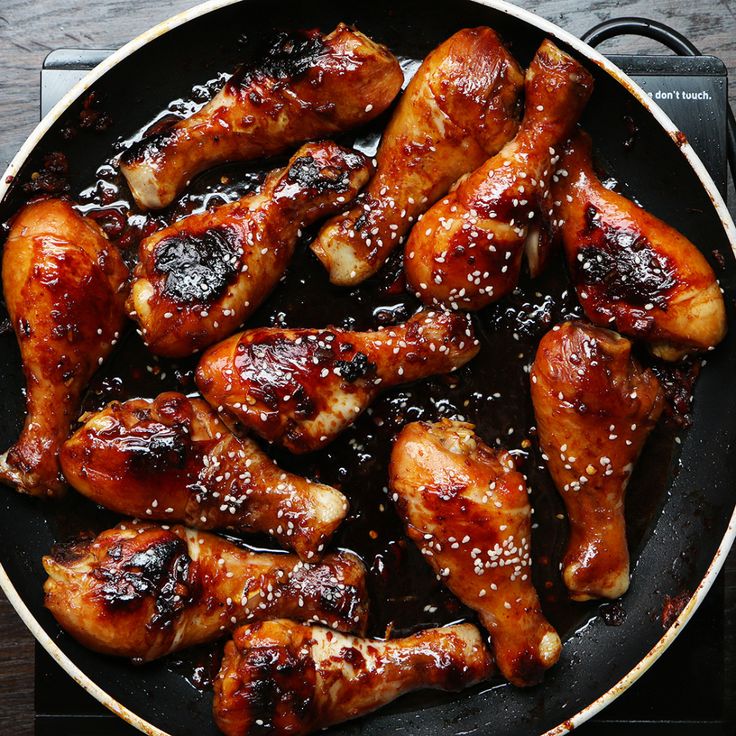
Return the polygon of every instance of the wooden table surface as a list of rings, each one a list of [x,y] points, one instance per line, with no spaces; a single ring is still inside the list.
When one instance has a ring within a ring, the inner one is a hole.
[[[90,2],[83,0],[1,0],[0,10],[0,172],[4,168],[38,121],[39,97],[39,70],[46,53],[57,48],[116,48],[153,25],[195,4],[195,0],[97,0]],[[678,0],[587,0],[522,0],[517,3],[579,35],[597,23],[611,17],[638,16],[662,20],[692,39],[704,53],[717,55],[724,60],[733,77],[730,83],[730,95],[732,106],[736,97],[736,0],[701,0],[697,3]],[[0,733],[16,736],[27,736],[33,733],[33,640],[5,599],[0,596]],[[642,40],[622,41],[610,41],[604,48],[610,51],[659,51],[655,43]]]

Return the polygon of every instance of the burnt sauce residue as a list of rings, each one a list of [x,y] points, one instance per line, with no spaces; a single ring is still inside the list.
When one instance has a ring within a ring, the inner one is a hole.
[[[665,257],[657,253],[646,238],[634,229],[629,230],[611,226],[601,219],[599,211],[591,204],[585,211],[585,236],[590,244],[581,249],[575,265],[577,282],[601,288],[606,299],[613,301],[621,300],[640,307],[649,301],[662,310],[667,308],[667,294],[675,284],[674,268]]]
[[[235,90],[240,87],[247,88],[256,79],[269,78],[277,80],[297,79],[314,65],[316,60],[327,51],[323,38],[317,31],[293,31],[280,33],[264,54],[258,54],[255,62],[243,64],[228,82],[228,86]]]
[[[533,576],[547,615],[564,639],[598,613],[599,603],[570,603],[562,585],[558,568],[567,534],[563,505],[544,467],[536,441],[527,373],[542,334],[562,320],[582,316],[558,253],[546,273],[532,283],[524,276],[520,289],[474,316],[481,347],[480,355],[459,371],[388,391],[331,445],[320,451],[298,457],[274,447],[268,451],[284,468],[341,488],[351,502],[351,512],[333,539],[333,547],[354,550],[368,567],[372,610],[368,634],[402,636],[418,629],[473,617],[438,581],[413,544],[406,539],[387,490],[387,469],[392,440],[407,422],[447,417],[471,421],[484,441],[514,451],[528,480],[533,508]],[[370,329],[407,320],[420,305],[404,288],[400,254],[395,254],[376,277],[354,289],[331,286],[323,268],[307,248],[318,229],[306,231],[286,276],[247,325],[310,327],[334,325],[350,329]],[[96,219],[132,264],[142,237],[190,213],[199,212],[237,199],[257,188],[269,170],[286,162],[281,160],[221,166],[202,175],[169,208],[156,213],[137,212],[113,161],[99,167],[97,181],[76,196],[82,212]],[[192,379],[196,358],[176,361],[152,357],[131,327],[90,385],[82,410],[99,409],[112,399],[153,396],[167,390],[195,391]],[[631,548],[634,559],[664,501],[674,444],[674,430],[665,423],[653,433],[629,485],[627,509]],[[59,539],[91,527],[98,531],[115,523],[115,516],[70,493],[50,520]],[[197,687],[207,686],[221,643],[172,656],[167,665]],[[194,103],[178,100],[156,118],[162,127],[197,108],[217,86],[197,88]],[[369,126],[352,136],[340,136],[340,143],[355,144],[366,154],[373,155],[381,129]],[[355,355],[349,369],[356,375],[371,368]],[[274,547],[267,538],[250,537],[247,542],[259,548]],[[210,265],[195,261],[193,272]],[[140,134],[123,144],[134,145]]]
[[[191,560],[184,541],[170,533],[168,538],[158,540],[127,558],[121,544],[110,549],[107,562],[99,570],[104,581],[101,591],[105,603],[111,608],[127,607],[145,598],[153,597],[155,611],[150,625],[163,627],[173,619],[187,604],[192,587],[190,579]]]
[[[220,297],[239,271],[240,250],[239,235],[235,229],[225,226],[217,226],[197,235],[184,232],[175,233],[158,242],[154,254],[154,268],[159,273],[165,275],[164,294],[179,303],[205,305]]]

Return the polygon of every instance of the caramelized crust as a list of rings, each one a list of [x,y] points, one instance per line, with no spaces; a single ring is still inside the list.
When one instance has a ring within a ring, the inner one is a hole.
[[[610,327],[626,335],[649,342],[651,351],[665,360],[676,360],[689,352],[712,348],[722,340],[727,330],[723,297],[712,269],[698,249],[679,232],[621,195],[603,186],[592,169],[590,137],[580,131],[566,146],[552,191],[561,224],[561,234],[570,274],[587,317],[597,324]]]
[[[341,23],[326,37],[316,31],[280,35],[266,56],[257,65],[241,67],[225,84],[223,88],[207,105],[190,117],[132,147],[122,157],[121,167],[138,205],[144,208],[160,208],[170,204],[194,176],[209,167],[229,161],[255,159],[279,153],[306,140],[329,136],[373,119],[387,108],[401,89],[403,75],[397,59],[383,46]]]
[[[625,491],[635,463],[663,408],[663,396],[658,380],[650,369],[643,369],[632,356],[630,341],[613,332],[586,324],[566,322],[547,333],[540,343],[531,373],[531,393],[537,422],[539,441],[555,484],[563,499],[568,513],[570,534],[561,572],[572,599],[617,598],[629,587],[629,563],[624,514]]]
[[[63,446],[60,462],[67,481],[88,498],[114,511],[134,517],[182,522],[192,527],[206,529],[225,528],[240,532],[265,532],[306,560],[318,558],[332,534],[347,514],[348,500],[332,487],[310,481],[281,469],[250,439],[233,435],[204,401],[172,392],[162,394],[152,401],[140,399],[111,403],[102,411],[82,417],[84,424]]]
[[[365,567],[355,555],[345,552],[328,555],[318,565],[301,562],[295,555],[249,551],[214,535],[184,528],[130,523],[66,545],[59,545],[42,561],[49,576],[45,584],[45,604],[63,628],[85,646],[102,653],[150,661],[177,650],[219,638],[242,623],[281,616],[321,623],[344,631],[365,631],[368,601],[365,584]]]
[[[426,304],[438,303],[457,308],[477,310],[505,296],[517,285],[525,246],[529,248],[533,273],[541,270],[548,246],[549,186],[556,149],[574,128],[592,92],[593,78],[580,64],[549,41],[543,41],[525,77],[526,105],[524,118],[516,137],[495,156],[459,182],[454,190],[430,209],[412,232],[407,243],[405,265],[408,284]]]
[[[377,155],[377,170],[369,185],[349,211],[326,224],[311,247],[328,270],[333,283],[347,285],[359,283],[376,272],[409,231],[413,222],[447,191],[452,183],[494,154],[514,135],[518,126],[518,99],[523,83],[523,73],[496,33],[489,28],[481,27],[457,32],[428,55],[409,84],[382,138]]]
[[[110,352],[124,325],[124,287],[128,272],[118,252],[94,222],[83,217],[66,201],[51,199],[28,205],[15,216],[4,248],[2,274],[5,303],[18,340],[26,383],[26,420],[20,438],[0,459],[0,479],[31,495],[54,496],[61,494],[65,488],[58,464],[58,452],[78,411],[81,394],[98,366]]]
[[[513,457],[505,450],[495,451],[474,434],[472,425],[455,421],[443,420],[437,423],[415,422],[404,427],[394,444],[389,471],[390,486],[398,511],[406,526],[407,534],[417,545],[442,582],[466,605],[477,612],[481,622],[490,633],[497,666],[508,680],[519,687],[540,682],[544,672],[558,660],[561,649],[560,638],[542,613],[539,600],[531,580],[531,510],[524,478],[516,469]]]
[[[215,683],[214,715],[217,725],[227,736],[278,735],[304,736],[320,729],[366,714],[413,690],[424,688],[456,691],[487,679],[493,671],[492,662],[476,627],[466,624],[430,629],[405,638],[385,641],[346,636],[320,627],[304,625],[285,620],[275,620],[244,626],[234,632],[233,640],[226,645],[222,666]]]
[[[143,337],[152,352],[173,357],[188,355],[231,334],[256,310],[276,285],[289,265],[302,228],[341,208],[354,197],[369,177],[371,166],[366,156],[328,141],[303,145],[284,168],[271,172],[258,192],[212,210],[188,216],[142,241],[128,308],[140,325]]]
[[[325,446],[358,417],[382,390],[439,373],[447,373],[465,364],[480,350],[471,323],[465,316],[439,312],[420,312],[405,324],[372,332],[353,332],[335,328],[315,329],[258,328],[238,334],[208,350],[200,361],[196,376],[197,385],[207,401],[268,441],[279,443],[295,453],[304,453]]]

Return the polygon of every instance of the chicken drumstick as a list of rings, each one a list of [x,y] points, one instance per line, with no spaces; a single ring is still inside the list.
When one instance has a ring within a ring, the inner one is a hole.
[[[274,620],[244,626],[234,632],[233,640],[226,645],[222,666],[215,682],[214,717],[219,728],[228,736],[282,735],[303,736],[375,710],[408,692],[421,688],[457,691],[487,679],[494,668],[476,626],[465,624],[429,629],[405,638],[382,641],[344,635],[316,626],[308,626],[285,620]]]
[[[524,477],[516,470],[513,457],[507,451],[494,451],[474,434],[472,424],[443,420],[437,423],[415,422],[404,427],[394,444],[389,471],[390,488],[409,537],[415,542],[440,579],[463,603],[477,612],[481,622],[489,630],[497,665],[504,676],[515,685],[526,686],[539,682],[545,670],[558,660],[561,649],[559,636],[543,615],[531,578],[531,511]]]
[[[587,317],[594,323],[614,329],[623,334],[649,342],[651,351],[665,360],[677,360],[687,353],[711,348],[722,340],[726,331],[724,300],[713,270],[698,249],[680,233],[623,196],[603,186],[592,168],[590,138],[580,131],[567,145],[560,161],[560,171],[552,190],[557,205],[563,244],[571,277]]]
[[[282,470],[251,439],[233,435],[203,400],[172,392],[162,394],[152,401],[140,399],[112,403],[100,412],[83,417],[84,425],[63,445],[60,460],[63,473],[70,484],[93,501],[117,512],[134,517],[182,522],[192,527],[205,529],[226,528],[241,532],[267,532],[283,545],[294,550],[305,560],[316,559],[348,511],[347,499],[336,489]]]
[[[44,586],[46,606],[65,630],[86,646],[98,652],[148,661],[187,647],[217,639],[236,626],[251,621],[284,616],[360,633],[365,630],[368,605],[364,566],[355,555],[345,552],[328,555],[318,564],[303,563],[295,555],[250,551],[209,533],[178,527],[128,523],[74,543],[58,546],[42,561],[49,576]]]
[[[14,219],[4,248],[2,273],[5,302],[19,343],[26,383],[27,416],[20,438],[0,459],[0,479],[15,486],[21,492],[41,496],[57,496],[66,489],[59,470],[58,453],[77,414],[82,392],[95,371],[111,351],[125,322],[124,288],[128,273],[119,253],[93,221],[82,216],[66,200],[50,199],[27,205]]]
[[[309,452],[325,446],[358,417],[382,390],[436,374],[447,373],[465,364],[477,354],[479,348],[470,320],[464,315],[436,312],[419,312],[406,323],[374,332],[356,332],[333,328],[317,329],[260,328],[246,331],[215,346],[205,353],[197,369],[196,380],[201,393],[209,403],[269,441],[279,443],[295,453]]]
[[[339,209],[352,199],[368,178],[371,164],[364,155],[331,142],[307,143],[295,153],[286,167],[270,174],[259,191],[212,210],[186,217],[143,241],[128,306],[132,317],[139,322],[144,340],[154,353],[176,357],[188,355],[231,334],[268,296],[288,267],[303,227]]]
[[[139,206],[156,209],[169,205],[196,174],[212,166],[230,161],[254,159],[274,155],[304,141],[331,135],[371,120],[387,108],[401,89],[403,74],[396,58],[384,47],[342,23],[326,37],[316,31],[280,35],[259,65],[246,65],[227,81],[221,91],[198,112],[168,129],[141,141],[123,154],[121,169]]]
[[[624,514],[624,495],[634,464],[663,409],[663,395],[658,381],[652,371],[641,367],[631,354],[632,343],[612,331],[581,323],[566,322],[547,333],[540,343],[531,373],[531,392],[537,423],[539,440],[554,482],[566,506],[570,527],[570,535],[563,563],[563,579],[573,599],[618,598],[629,587],[629,561]]]

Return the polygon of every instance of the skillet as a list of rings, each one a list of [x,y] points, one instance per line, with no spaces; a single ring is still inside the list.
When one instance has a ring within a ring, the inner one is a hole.
[[[524,66],[545,35],[583,60],[596,79],[596,89],[582,122],[592,135],[602,169],[615,176],[622,191],[682,231],[704,251],[724,287],[730,325],[736,284],[736,232],[713,182],[675,127],[641,91],[594,51],[546,21],[505,3],[463,0],[442,4],[380,0],[346,6],[321,0],[312,3],[214,0],[168,21],[117,52],[69,93],[30,137],[0,182],[0,221],[7,221],[27,195],[21,189],[49,152],[62,151],[68,159],[70,192],[107,225],[125,192],[102,162],[167,108],[182,112],[209,94],[202,84],[254,54],[274,29],[331,28],[344,20],[392,48],[410,72],[429,50],[461,27],[489,25],[501,33]],[[728,450],[736,440],[735,336],[731,333],[707,359],[695,388],[690,428],[662,425],[643,452],[628,491],[628,517],[633,571],[631,588],[612,615],[597,605],[567,603],[555,572],[566,533],[561,504],[540,462],[535,443],[521,453],[533,488],[535,577],[546,611],[565,641],[562,658],[541,686],[521,692],[497,680],[458,695],[414,694],[370,717],[331,730],[337,734],[558,734],[577,726],[620,694],[657,659],[689,619],[720,570],[736,531],[732,485],[736,456]],[[451,382],[439,379],[388,394],[332,448],[302,460],[277,455],[283,465],[343,486],[354,508],[335,544],[357,550],[371,568],[372,634],[381,635],[390,621],[397,632],[463,618],[468,614],[437,586],[414,550],[402,543],[399,524],[384,495],[386,457],[391,435],[406,421],[462,413],[487,441],[519,448],[533,424],[524,369],[548,323],[579,314],[559,263],[537,283],[523,283],[521,292],[478,315],[484,351]],[[213,646],[139,667],[89,652],[63,633],[43,606],[41,558],[54,544],[88,528],[98,532],[119,520],[72,493],[56,504],[7,492],[0,495],[0,585],[34,634],[57,661],[94,696],[143,731],[180,736],[215,734],[206,682],[219,652]],[[360,329],[410,313],[414,303],[395,289],[396,261],[367,286],[349,291],[333,287],[303,247],[283,283],[252,321],[318,327],[329,322]],[[84,408],[98,407],[110,399],[152,395],[170,388],[191,391],[189,363],[154,362],[131,332],[91,386]],[[4,449],[16,439],[24,417],[23,380],[15,337],[7,327],[0,337],[0,443]],[[222,170],[199,177],[172,217],[220,196],[233,197],[253,187],[276,162],[226,167],[227,185],[221,185]],[[74,128],[90,90],[113,123],[97,134]],[[387,118],[343,140],[371,151]],[[674,600],[685,606],[673,622],[662,614]],[[268,540],[248,540],[267,547]]]

